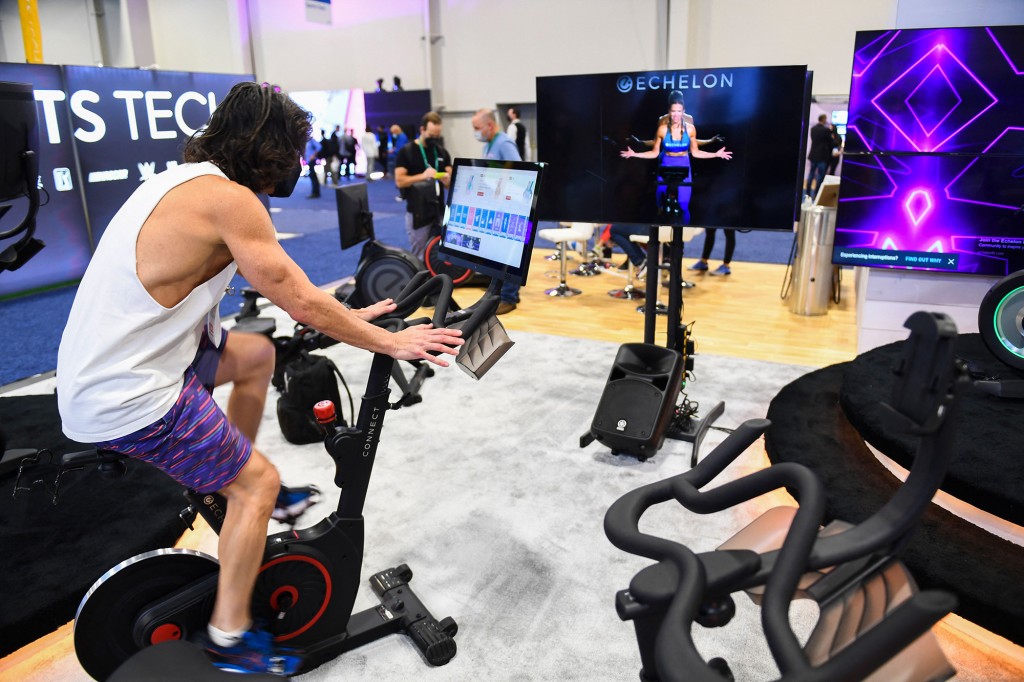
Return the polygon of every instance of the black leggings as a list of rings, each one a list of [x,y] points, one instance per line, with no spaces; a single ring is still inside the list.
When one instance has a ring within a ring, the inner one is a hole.
[[[731,262],[736,243],[735,230],[731,229],[723,229],[725,236],[725,250],[723,262],[727,264]],[[701,259],[705,261],[709,259],[715,243],[717,228],[705,228],[705,236]]]

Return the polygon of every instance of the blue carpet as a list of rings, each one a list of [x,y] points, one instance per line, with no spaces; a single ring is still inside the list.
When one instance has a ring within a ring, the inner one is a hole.
[[[297,235],[281,241],[284,249],[304,270],[314,284],[321,285],[354,275],[362,247],[341,251],[335,191],[324,187],[320,199],[307,199],[308,181],[302,178],[292,198],[270,200],[272,208],[277,209],[272,215],[277,231]],[[6,350],[0,370],[0,386],[38,374],[54,370],[60,337],[77,288],[68,287],[0,302],[0,347]],[[391,181],[367,182],[368,191],[377,239],[387,244],[401,247],[407,244],[404,228],[405,204],[395,201],[397,191]],[[793,238],[791,232],[751,232],[738,234],[734,260],[785,264],[788,260]],[[220,312],[226,316],[237,312],[243,298],[237,294],[224,297]],[[686,258],[699,256],[703,244],[703,235],[686,245]],[[711,260],[720,259],[724,245],[724,236],[719,232]],[[239,289],[246,285],[244,278],[236,277],[231,285]],[[538,240],[538,248],[552,248],[553,244]],[[553,227],[555,224],[543,224],[539,227]]]

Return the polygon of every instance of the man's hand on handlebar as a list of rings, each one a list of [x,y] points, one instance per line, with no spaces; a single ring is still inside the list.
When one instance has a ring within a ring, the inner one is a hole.
[[[448,367],[449,363],[436,354],[458,355],[458,347],[464,343],[461,330],[442,328],[435,328],[430,324],[419,324],[394,333],[394,348],[390,355],[399,360],[426,360],[443,367]]]
[[[392,298],[388,298],[373,304],[367,307],[358,309],[353,309],[352,312],[356,314],[362,321],[370,322],[384,315],[391,314],[397,307]]]

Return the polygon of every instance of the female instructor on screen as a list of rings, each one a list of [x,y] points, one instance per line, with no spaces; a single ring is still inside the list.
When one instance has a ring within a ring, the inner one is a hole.
[[[684,120],[685,107],[682,92],[672,91],[669,96],[669,113],[666,121],[659,125],[651,151],[637,152],[628,147],[619,154],[624,158],[660,159],[657,196],[659,210],[666,208],[669,188],[675,188],[681,220],[684,224],[689,222],[689,202],[693,186],[688,180],[682,181],[684,171],[679,169],[689,168],[689,157],[731,159],[733,154],[724,147],[714,152],[699,150],[695,125]]]

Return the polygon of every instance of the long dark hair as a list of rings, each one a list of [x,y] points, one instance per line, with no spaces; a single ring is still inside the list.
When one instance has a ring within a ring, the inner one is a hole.
[[[311,133],[310,115],[274,85],[243,82],[235,85],[216,109],[206,127],[193,135],[184,146],[183,157],[185,162],[212,162],[232,180],[256,192],[261,192],[275,185],[293,171]]]

